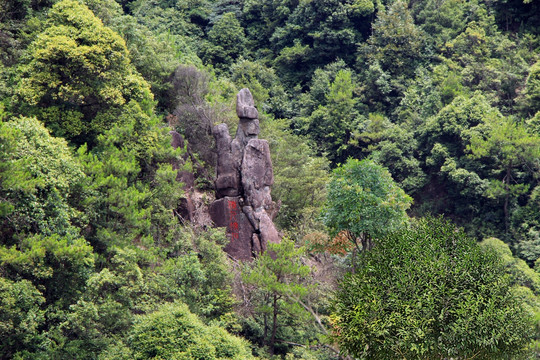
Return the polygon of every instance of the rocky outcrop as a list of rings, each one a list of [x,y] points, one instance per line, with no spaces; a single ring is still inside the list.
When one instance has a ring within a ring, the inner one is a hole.
[[[216,200],[211,204],[209,212],[212,219],[217,227],[226,227],[229,242],[225,247],[225,251],[234,258],[240,260],[249,260],[266,250],[268,242],[280,243],[280,236],[272,220],[275,213],[276,205],[271,198],[271,189],[274,179],[268,142],[258,138],[259,128],[258,112],[254,105],[253,98],[249,90],[244,88],[237,94],[237,114],[239,118],[239,122],[235,138],[231,139],[228,128],[226,124],[220,124],[214,127],[213,132],[216,142],[218,155],[217,160],[217,175],[215,183],[216,193]]]

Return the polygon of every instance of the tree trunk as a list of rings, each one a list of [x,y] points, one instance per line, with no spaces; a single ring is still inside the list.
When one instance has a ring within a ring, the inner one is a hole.
[[[272,331],[271,338],[269,346],[269,351],[270,355],[274,355],[274,347],[276,339],[277,321],[277,316],[278,312],[277,303],[278,297],[275,293],[273,299],[273,316]]]
[[[263,340],[266,344],[268,337],[267,338],[268,329],[268,317],[266,312],[264,312],[263,317],[264,326],[263,333]],[[267,297],[267,295],[264,296]]]
[[[505,185],[505,196],[504,207],[505,229],[505,234],[507,235],[509,231],[509,206],[510,190],[511,170],[511,166],[508,166],[507,169]]]

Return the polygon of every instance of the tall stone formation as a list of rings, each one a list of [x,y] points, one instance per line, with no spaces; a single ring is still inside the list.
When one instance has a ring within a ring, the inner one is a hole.
[[[214,127],[213,132],[216,142],[218,156],[217,160],[216,199],[210,206],[209,212],[214,224],[219,227],[226,227],[226,231],[229,242],[225,247],[225,251],[234,258],[238,260],[250,260],[259,253],[266,250],[268,242],[280,243],[280,237],[273,222],[272,216],[275,212],[276,205],[271,199],[270,188],[274,180],[268,142],[258,138],[259,128],[258,112],[254,105],[253,97],[249,90],[245,88],[237,94],[237,114],[239,118],[239,122],[235,138],[231,138],[226,124],[220,124]]]

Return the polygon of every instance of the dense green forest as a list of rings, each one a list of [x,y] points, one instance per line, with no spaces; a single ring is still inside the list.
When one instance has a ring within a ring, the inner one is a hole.
[[[101,0],[0,0],[0,359],[286,359],[321,360],[344,359],[540,359],[540,0]],[[261,137],[270,143],[275,180],[271,196],[282,205],[275,221],[284,239],[251,262],[236,262],[222,250],[227,240],[223,229],[213,228],[203,211],[213,199],[216,156],[212,127],[223,121],[236,130],[235,97],[244,86],[253,93],[261,124]],[[187,222],[178,213],[185,189],[177,180],[178,169],[194,173],[198,216]],[[182,133],[188,145],[173,149],[170,130]]]

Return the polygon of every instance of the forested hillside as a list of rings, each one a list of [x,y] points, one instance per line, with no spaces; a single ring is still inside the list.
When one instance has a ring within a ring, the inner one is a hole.
[[[307,359],[536,359],[540,353],[540,0],[92,0],[0,0],[0,359]],[[249,87],[258,108],[262,139],[269,141],[275,180],[271,197],[281,205],[275,221],[284,239],[251,262],[235,261],[223,251],[228,238],[207,219],[206,208],[213,199],[217,155],[212,127],[223,122],[236,131],[235,101],[238,90]],[[180,170],[194,174],[195,214],[190,220],[181,214],[186,189],[176,178]],[[182,134],[187,146],[172,148],[170,130]]]

